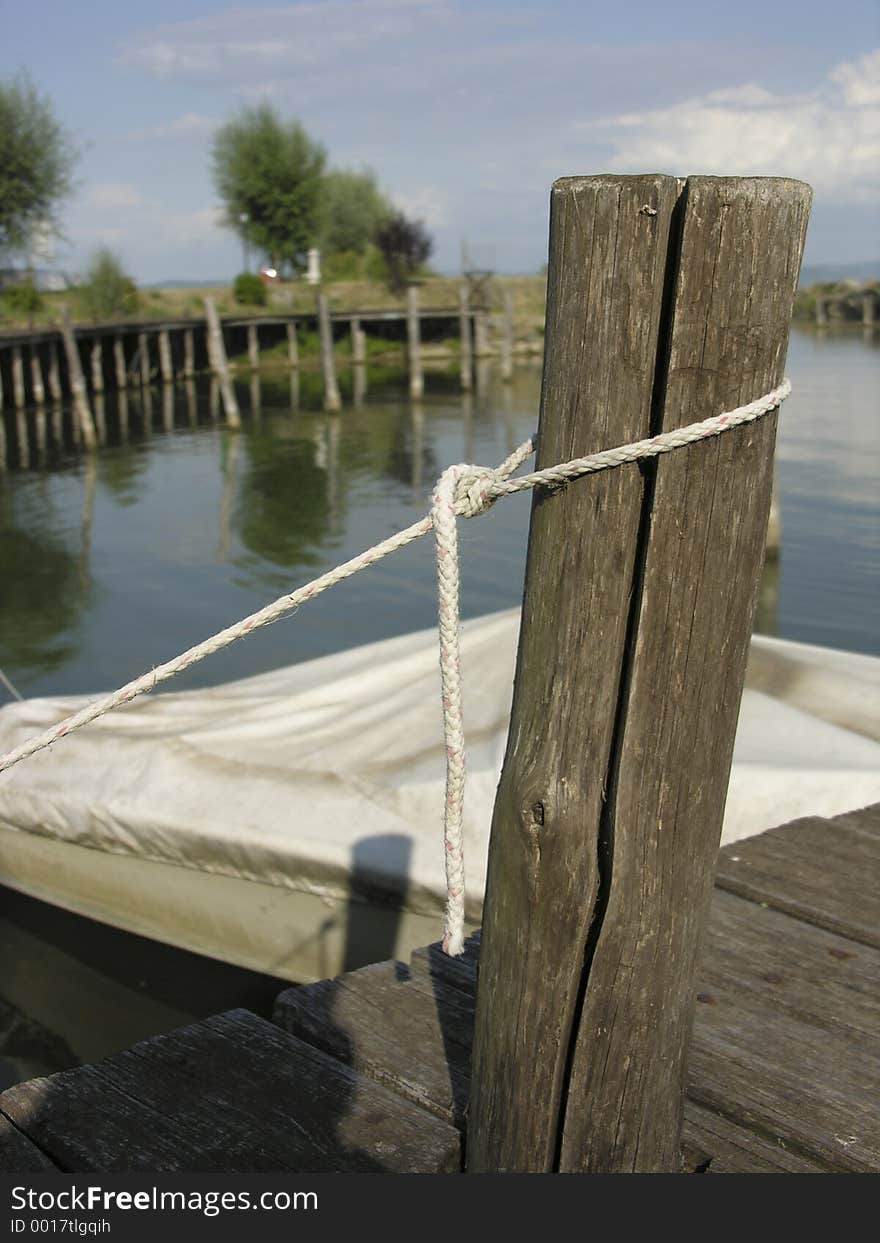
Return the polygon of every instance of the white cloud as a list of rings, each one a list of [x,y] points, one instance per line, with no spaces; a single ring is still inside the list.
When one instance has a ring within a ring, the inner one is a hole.
[[[134,185],[124,182],[99,182],[90,186],[85,196],[85,202],[88,207],[99,210],[126,210],[140,206],[145,202],[144,198]]]
[[[437,229],[446,227],[449,222],[449,194],[447,189],[434,185],[417,185],[398,190],[392,190],[391,197],[395,205],[401,209],[407,216],[423,221],[429,228]]]
[[[681,173],[711,173],[731,175],[765,174],[793,176],[806,180],[820,193],[832,194],[841,202],[871,201],[880,196],[880,113],[875,106],[880,97],[880,53],[879,49],[855,61],[837,65],[814,90],[790,95],[775,94],[755,83],[712,91],[660,109],[625,113],[576,124],[575,133],[592,141],[603,134],[612,146],[611,167],[618,170],[656,168]]]
[[[125,135],[127,141],[148,141],[155,140],[162,141],[184,139],[192,137],[199,137],[208,133],[218,124],[214,118],[195,112],[186,112],[170,122],[136,129]]]

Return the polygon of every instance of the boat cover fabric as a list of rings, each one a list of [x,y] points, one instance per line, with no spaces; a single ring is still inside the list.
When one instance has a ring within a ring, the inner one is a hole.
[[[432,915],[442,907],[444,888],[442,829],[444,763],[436,631],[428,629],[206,690],[143,696],[0,775],[0,862],[4,834],[30,834],[99,851],[251,880],[333,900],[349,897],[352,867],[376,894],[405,895],[405,909]],[[880,659],[755,637],[742,707],[722,839],[726,843],[804,815],[829,816],[880,800]],[[506,740],[519,616],[516,609],[466,622],[461,631],[469,773],[464,813],[470,918],[479,917],[493,801]],[[88,701],[78,697],[32,699],[0,709],[0,749],[4,752]]]

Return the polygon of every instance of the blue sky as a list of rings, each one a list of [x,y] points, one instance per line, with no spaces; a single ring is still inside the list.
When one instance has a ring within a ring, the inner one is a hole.
[[[324,0],[276,5],[154,0],[147,6],[97,0],[82,4],[1,2],[0,77],[25,67],[53,103],[81,149],[78,190],[64,212],[66,243],[57,249],[56,264],[76,272],[98,244],[109,244],[139,280],[226,278],[241,267],[239,241],[221,227],[208,164],[212,132],[241,105],[266,98],[324,144],[334,167],[373,167],[383,187],[404,209],[425,219],[435,237],[435,265],[456,271],[462,237],[503,271],[536,271],[546,259],[548,186],[559,175],[608,171],[791,175],[813,183],[815,198],[806,262],[843,263],[880,257],[880,7],[875,0],[843,0],[835,4],[798,0],[591,3],[467,0]]]

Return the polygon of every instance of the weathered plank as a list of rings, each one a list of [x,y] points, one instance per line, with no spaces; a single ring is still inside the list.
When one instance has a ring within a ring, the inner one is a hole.
[[[683,1173],[822,1173],[827,1172],[820,1164],[789,1149],[783,1139],[759,1134],[689,1100],[685,1100],[683,1139]]]
[[[279,1026],[456,1126],[463,1126],[468,1096],[470,1055],[473,1035],[474,995],[421,978],[410,979],[408,969],[399,963],[387,962],[363,968],[334,979],[286,990],[278,997],[273,1018]]]
[[[612,471],[552,493],[535,492],[511,722],[491,833],[476,1028],[468,1153],[468,1171],[554,1169],[572,1027],[579,995],[587,936],[599,883],[599,827],[614,729],[613,705],[618,700],[643,496],[643,479],[638,469]],[[537,465],[541,467],[648,435],[666,267],[668,233],[680,186],[671,176],[569,178],[556,183],[552,192],[546,340]]]
[[[588,945],[583,997],[572,1053],[559,1169],[571,1171],[673,1170],[678,1164],[685,1070],[698,957],[708,911],[750,638],[761,574],[772,486],[776,414],[753,424],[660,458],[646,469],[646,536],[634,581],[632,635],[599,837],[599,899]],[[809,186],[781,179],[691,177],[681,198],[678,252],[661,365],[656,376],[654,431],[673,429],[750,402],[781,382],[811,195]]]
[[[0,1114],[0,1173],[40,1173],[57,1171],[58,1167],[29,1139],[24,1135],[4,1116]]]
[[[854,827],[848,816],[830,820],[806,818],[724,848],[719,855],[716,882],[720,887],[870,946],[880,947],[880,836],[871,827],[876,824],[876,812],[872,809],[871,814]],[[865,884],[867,876],[874,878],[874,884]]]
[[[411,978],[420,979],[446,987],[454,987],[468,994],[476,994],[480,939],[479,933],[465,940],[465,952],[461,957],[453,958],[444,953],[439,942],[415,950],[412,955],[410,967]]]
[[[711,993],[715,985],[736,990],[746,1002],[753,996],[778,1012],[778,1024],[783,1024],[789,1014],[830,1027],[841,1026],[876,1044],[880,1030],[880,951],[716,888],[712,901],[708,930],[699,973],[701,991]],[[833,1075],[835,1066],[828,1064],[827,1073]]]
[[[459,1135],[452,1127],[312,1046],[241,1009],[147,1040],[98,1064],[10,1088],[0,1098],[0,1111],[66,1169],[83,1171],[232,1172],[455,1172],[459,1167]]]

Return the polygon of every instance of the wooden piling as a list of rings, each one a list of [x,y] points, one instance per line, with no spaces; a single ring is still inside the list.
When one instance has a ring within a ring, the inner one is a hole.
[[[259,351],[258,328],[257,322],[252,320],[247,327],[248,353],[250,367],[254,370],[258,369],[260,364]]]
[[[365,334],[361,328],[361,323],[359,318],[353,317],[351,321],[351,343],[352,361],[355,366],[363,366],[366,362],[366,339]]]
[[[286,330],[288,346],[288,359],[290,368],[295,368],[299,366],[298,343],[297,338],[296,325],[294,321],[289,321],[286,325]]]
[[[31,384],[34,402],[39,406],[44,406],[46,396],[38,345],[31,344],[30,350]]]
[[[101,337],[95,337],[92,343],[90,354],[90,361],[92,385],[92,389],[93,393],[101,393],[104,389],[102,343]]]
[[[211,298],[205,298],[208,350],[212,371],[217,378],[227,423],[231,429],[240,429],[241,419],[237,400],[230,376],[221,326],[214,302]]]
[[[73,331],[67,306],[61,306],[60,330],[66,357],[74,410],[74,425],[78,430],[87,449],[92,450],[96,447],[96,434],[86,388],[78,346]]]
[[[503,303],[501,331],[501,379],[508,384],[513,378],[513,354],[514,342],[512,301],[510,291],[505,288],[502,295]]]
[[[16,409],[24,409],[26,402],[23,357],[21,347],[17,345],[12,347],[12,366],[13,400]]]
[[[123,341],[121,335],[117,334],[114,338],[113,348],[115,377],[117,389],[121,390],[127,387],[127,372],[125,358]]]
[[[694,1004],[696,962],[710,894],[767,525],[776,414],[707,442],[534,496],[510,734],[493,819],[484,918],[468,1137],[468,1171],[678,1171],[685,1061]],[[810,199],[808,186],[787,180],[647,177],[570,178],[555,184],[552,197],[546,343],[538,467],[685,424],[758,398],[780,381]]]
[[[326,293],[317,292],[317,307],[324,388],[324,410],[335,411],[341,409],[341,400],[336,377],[332,330]]]
[[[140,380],[142,387],[148,388],[151,382],[151,369],[149,351],[149,340],[148,335],[144,332],[138,333],[138,355],[140,370]]]
[[[168,384],[173,383],[173,369],[171,349],[169,333],[167,329],[161,329],[158,337],[159,349],[160,373],[163,383]]]
[[[471,390],[473,382],[473,353],[471,319],[468,288],[462,285],[459,289],[459,324],[460,346],[460,376],[462,389],[466,392]]]
[[[185,379],[190,379],[194,377],[195,373],[195,357],[194,334],[193,329],[185,329],[183,333],[184,360],[183,367],[183,375]]]
[[[49,392],[54,402],[60,402],[63,398],[57,340],[53,338],[48,343],[48,361],[47,376]]]
[[[477,308],[474,312],[473,324],[474,328],[474,355],[477,359],[488,357],[492,352],[489,342],[488,325],[488,312],[482,308]]]
[[[421,356],[418,286],[412,283],[407,286],[407,327],[409,392],[410,398],[417,401],[424,395],[424,382]]]

